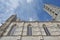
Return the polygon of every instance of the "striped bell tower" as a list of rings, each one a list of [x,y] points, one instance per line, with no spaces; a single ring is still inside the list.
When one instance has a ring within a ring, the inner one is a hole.
[[[60,7],[58,7],[54,5],[49,4],[45,4],[44,6],[44,10],[51,16],[52,16],[53,20],[56,21],[60,21]]]

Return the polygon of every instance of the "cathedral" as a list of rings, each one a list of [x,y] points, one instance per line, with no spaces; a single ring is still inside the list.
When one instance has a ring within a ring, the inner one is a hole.
[[[13,15],[7,19],[5,23],[1,25],[3,26],[0,27],[0,40],[60,40],[60,27],[59,14],[60,8],[49,4],[45,4],[44,6],[44,10],[49,13],[49,16],[50,14],[53,18],[53,21],[43,21],[45,22],[41,21],[22,21],[19,19],[18,19],[16,15]]]

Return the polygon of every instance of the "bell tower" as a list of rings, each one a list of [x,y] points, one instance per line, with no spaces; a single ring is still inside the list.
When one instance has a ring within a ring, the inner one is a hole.
[[[53,20],[58,21],[60,21],[60,7],[55,6],[50,4],[46,4],[44,5],[44,9],[51,17],[52,15]]]

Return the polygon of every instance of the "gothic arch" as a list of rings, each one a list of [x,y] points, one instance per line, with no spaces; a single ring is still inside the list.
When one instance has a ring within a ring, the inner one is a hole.
[[[33,25],[29,24],[27,26],[27,36],[32,36],[32,27],[31,26]]]
[[[29,27],[33,25],[29,24],[26,26]]]
[[[42,25],[43,27],[47,25],[45,24]]]

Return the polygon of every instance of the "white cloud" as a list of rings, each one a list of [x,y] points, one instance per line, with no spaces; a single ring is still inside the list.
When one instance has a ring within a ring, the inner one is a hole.
[[[18,4],[19,5],[18,1],[19,3],[19,0],[9,0],[11,8],[12,7],[13,8],[17,8]]]
[[[5,14],[4,14],[5,16],[3,16],[4,17],[3,19],[7,18],[9,15],[12,15],[14,13],[14,11],[19,5],[20,9],[18,9],[20,11],[20,13],[17,12],[18,16],[21,17],[21,19],[24,19],[25,20],[26,19],[26,20],[34,21],[34,20],[37,20],[39,19],[37,15],[37,11],[34,8],[36,8],[37,6],[35,6],[36,5],[36,3],[38,4],[38,2],[37,2],[38,0],[2,0],[3,2],[2,3],[3,3],[3,5],[6,5],[6,8],[4,6],[2,7],[2,10],[6,9]],[[31,3],[31,5],[26,5],[26,3]],[[40,6],[38,8],[40,8]],[[19,14],[21,14],[21,16]],[[5,17],[6,15],[7,17]],[[41,9],[38,9],[41,10]],[[31,3],[31,2],[33,2]],[[25,13],[25,12],[27,12]],[[26,14],[28,14],[26,15]],[[27,16],[25,17],[25,16]],[[32,3],[33,3],[33,4]],[[33,8],[34,7],[34,8]],[[1,8],[0,8],[1,9]],[[8,16],[7,16],[8,15]],[[34,16],[34,17],[33,16]],[[27,18],[26,18],[27,17]]]
[[[0,16],[0,23],[1,23],[7,20],[8,17],[9,19],[9,15],[10,17],[13,13],[14,15],[14,10],[18,7],[19,3],[18,4],[19,0],[0,0],[1,4],[0,2],[1,5],[0,6],[1,7],[0,10],[3,12]],[[5,15],[5,16],[4,17],[4,15]]]
[[[33,18],[29,18],[29,21],[33,21]]]
[[[29,18],[29,21],[37,21],[37,19],[31,18]]]
[[[34,0],[27,0],[27,3],[30,3]]]
[[[0,27],[2,25],[0,22]]]

